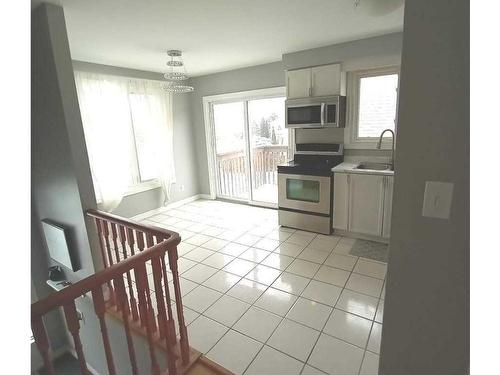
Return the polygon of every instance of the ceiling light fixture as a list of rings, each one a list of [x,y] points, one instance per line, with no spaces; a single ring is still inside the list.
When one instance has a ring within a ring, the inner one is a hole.
[[[187,74],[182,58],[182,52],[179,50],[168,50],[167,53],[171,58],[167,63],[167,66],[170,67],[170,71],[165,73],[164,77],[168,82],[163,85],[163,87],[167,92],[178,93],[185,93],[194,91],[194,87],[187,85],[182,84],[181,82],[186,80],[190,77]]]

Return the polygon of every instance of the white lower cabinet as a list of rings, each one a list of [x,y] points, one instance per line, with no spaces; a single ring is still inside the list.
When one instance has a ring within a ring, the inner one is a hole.
[[[348,231],[376,236],[381,236],[383,218],[384,180],[384,176],[363,174],[349,174],[349,221]]]
[[[392,212],[392,208],[393,190],[394,180],[393,176],[386,176],[384,194],[384,209],[383,222],[382,237],[386,238],[390,238],[391,220]]]
[[[393,177],[373,174],[335,173],[334,182],[334,196],[333,227],[336,229],[378,237],[388,238],[390,234],[390,219],[392,207],[392,195]]]
[[[334,179],[334,194],[333,207],[334,205],[333,214],[333,227],[339,229],[344,230],[348,230],[348,221],[349,199],[348,181],[349,175],[345,173],[336,173]]]

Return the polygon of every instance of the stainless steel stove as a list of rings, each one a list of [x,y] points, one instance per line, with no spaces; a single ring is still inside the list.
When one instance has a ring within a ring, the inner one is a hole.
[[[341,144],[308,143],[310,144],[297,144],[294,160],[278,166],[278,191],[279,225],[326,234],[330,234],[332,229],[333,207],[333,177],[332,168],[343,162],[343,148]]]

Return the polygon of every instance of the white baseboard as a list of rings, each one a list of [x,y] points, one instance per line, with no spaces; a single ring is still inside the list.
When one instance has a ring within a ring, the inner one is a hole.
[[[359,233],[347,231],[333,228],[333,234],[336,235],[342,236],[355,239],[360,239],[372,241],[381,243],[385,243],[387,244],[389,243],[389,239],[381,237],[369,235],[367,235]]]
[[[215,197],[213,197],[209,194],[199,194],[199,199],[215,200]]]
[[[211,199],[210,195],[204,194],[198,194],[191,196],[181,200],[170,203],[165,206],[154,209],[131,217],[132,220],[141,220],[153,215],[165,212],[169,210],[177,208],[181,206],[199,199]]]

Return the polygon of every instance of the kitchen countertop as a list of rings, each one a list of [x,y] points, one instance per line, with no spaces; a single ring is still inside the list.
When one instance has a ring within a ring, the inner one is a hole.
[[[359,164],[359,162],[344,161],[344,162],[332,168],[332,172],[337,173],[348,173],[367,174],[384,175],[393,176],[395,171],[391,170],[381,170],[359,169],[355,169]]]

